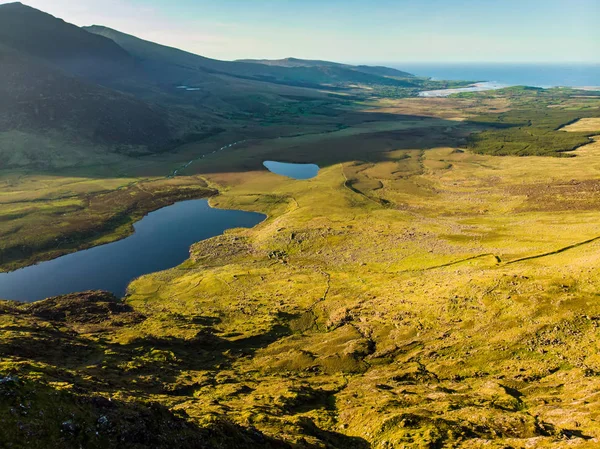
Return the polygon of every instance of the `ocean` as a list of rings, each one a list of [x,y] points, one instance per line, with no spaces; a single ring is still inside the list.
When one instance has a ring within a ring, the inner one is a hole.
[[[379,65],[383,65],[414,74],[419,76],[430,77],[437,80],[458,80],[485,81],[509,85],[523,85],[539,87],[568,86],[574,87],[595,86],[600,86],[600,64],[569,63],[525,64],[491,63],[486,64],[476,63],[449,64],[441,63],[384,63]]]

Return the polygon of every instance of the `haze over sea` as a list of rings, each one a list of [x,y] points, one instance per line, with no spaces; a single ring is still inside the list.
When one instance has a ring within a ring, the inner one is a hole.
[[[503,84],[516,85],[524,85],[541,87],[564,86],[582,87],[587,86],[600,86],[600,63],[595,64],[587,63],[563,63],[559,64],[543,63],[486,63],[385,63],[385,65],[412,73],[419,76],[424,76],[439,80],[458,80],[491,81]]]

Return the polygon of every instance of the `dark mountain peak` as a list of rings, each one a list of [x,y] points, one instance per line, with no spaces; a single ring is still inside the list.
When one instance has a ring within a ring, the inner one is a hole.
[[[93,25],[81,27],[87,31],[95,34],[104,31],[117,31],[102,25],[98,25],[94,24]]]
[[[34,9],[30,7],[26,5],[25,5],[21,2],[10,2],[12,3],[8,3],[0,5],[0,10],[3,9],[17,8],[22,7],[20,8],[25,8]]]
[[[0,44],[7,46],[25,54],[42,59],[74,75],[97,80],[124,74],[133,69],[134,61],[131,56],[114,42],[101,36],[89,33],[74,25],[68,23],[51,15],[20,3],[11,3],[0,6]]]
[[[173,55],[177,53],[180,57],[189,56],[207,61],[211,59],[175,48],[159,44],[142,39],[102,25],[93,25],[81,28],[90,34],[100,36],[109,39],[133,55],[141,59],[150,58],[157,55],[157,53]]]
[[[37,9],[33,7],[27,5],[20,2],[13,2],[0,5],[0,14],[5,14],[9,13],[14,14],[19,14],[30,19],[35,18],[39,20],[54,20],[59,21],[64,23],[64,21],[55,17],[50,14]]]

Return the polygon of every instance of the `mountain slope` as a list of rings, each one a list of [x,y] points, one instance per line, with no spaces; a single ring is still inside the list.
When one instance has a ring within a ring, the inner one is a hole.
[[[292,68],[293,67],[313,67],[346,69],[377,76],[403,78],[411,78],[415,75],[388,67],[380,66],[372,66],[362,65],[354,66],[352,65],[320,60],[307,60],[295,58],[287,58],[278,60],[255,60],[251,59],[239,60],[238,62],[261,64],[269,66],[284,67]]]
[[[256,62],[222,61],[211,59],[173,48],[146,41],[106,27],[96,25],[83,28],[91,33],[111,39],[135,57],[141,64],[155,72],[155,76],[159,76],[163,82],[199,82],[209,74],[220,74],[241,78],[295,86],[316,87],[361,83],[366,84],[377,84],[402,86],[407,84],[405,80],[397,80],[341,64],[284,66],[269,65]]]
[[[101,36],[91,34],[74,25],[65,22],[50,15],[19,3],[0,5],[0,43],[19,51],[42,59],[56,66],[73,75],[96,81],[102,81],[110,78],[131,76],[135,68],[135,61],[127,52],[112,41]]]
[[[30,166],[46,169],[119,160],[119,154],[143,154],[167,149],[176,134],[172,128],[169,108],[154,105],[128,94],[106,87],[134,81],[139,85],[143,82],[135,66],[135,59],[111,40],[91,34],[52,16],[19,3],[0,5],[0,128],[0,163],[2,167]]]
[[[0,138],[3,143],[0,149],[0,160],[3,166],[24,163],[33,163],[44,166],[53,166],[53,148],[58,145],[63,147],[57,155],[60,159],[66,159],[70,142],[82,151],[86,147],[124,153],[135,152],[157,151],[171,139],[171,133],[167,124],[167,115],[165,111],[128,95],[69,76],[60,70],[52,67],[37,59],[0,45]],[[47,148],[36,139],[37,145],[26,145],[18,137],[30,136],[26,140],[30,141],[31,136],[52,136],[53,143],[49,143]]]
[[[283,67],[254,63],[219,61],[143,40],[108,28],[96,26],[83,29],[20,3],[0,5],[0,82],[0,99],[3,105],[0,115],[0,159],[5,166],[33,166],[49,168],[105,162],[114,155],[140,155],[162,151],[212,135],[226,126],[231,129],[275,120],[279,123],[295,121],[294,111],[307,111],[336,101],[320,91],[324,86],[330,89],[350,89],[358,85],[414,86],[410,80],[372,74],[357,67],[334,63],[320,63],[311,66]],[[176,88],[183,85],[193,87],[193,92]]]
[[[213,135],[217,127],[234,115],[244,115],[243,107],[256,108],[252,102],[240,100],[258,90],[244,81],[171,65],[162,68],[142,64],[112,40],[86,31],[43,12],[19,3],[0,5],[0,143],[0,163],[2,167],[32,167],[51,170],[62,167],[122,162],[123,155],[136,156],[165,151],[187,142]],[[202,92],[187,93],[176,89],[170,82],[184,77],[187,72],[204,85]],[[239,101],[229,101],[228,95]]]

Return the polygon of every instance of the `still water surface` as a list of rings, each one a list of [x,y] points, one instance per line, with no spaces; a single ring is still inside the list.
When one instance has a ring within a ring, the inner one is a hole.
[[[295,179],[304,180],[316,177],[319,171],[319,166],[312,164],[307,164],[287,163],[272,161],[265,161],[263,164],[267,169],[273,173]]]
[[[134,224],[135,233],[122,240],[74,253],[49,261],[8,273],[0,273],[0,298],[28,302],[59,295],[88,290],[107,290],[119,296],[125,294],[127,286],[132,280],[142,275],[159,271],[174,267],[188,259],[190,246],[196,242],[222,234],[227,229],[238,227],[253,227],[265,219],[265,215],[243,211],[212,209],[206,199],[180,202],[151,213],[138,222]]]

